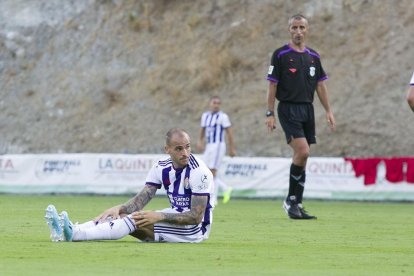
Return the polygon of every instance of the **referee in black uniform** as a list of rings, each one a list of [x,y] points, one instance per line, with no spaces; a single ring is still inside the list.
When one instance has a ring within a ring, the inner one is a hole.
[[[335,130],[335,120],[329,103],[325,81],[327,77],[322,67],[319,54],[315,51],[305,46],[305,41],[308,31],[308,20],[302,15],[298,14],[291,17],[288,22],[288,29],[292,39],[288,44],[276,50],[272,56],[267,78],[269,82],[267,100],[266,125],[270,133],[276,128],[275,120],[275,98],[279,101],[277,112],[277,116],[286,136],[287,142],[293,150],[293,158],[290,171],[288,196],[283,203],[283,207],[290,218],[295,219],[316,219],[316,217],[305,212],[302,203],[306,175],[305,171],[307,159],[310,151],[310,145],[316,143],[314,109],[312,104],[315,90],[326,112],[326,119],[330,128]]]

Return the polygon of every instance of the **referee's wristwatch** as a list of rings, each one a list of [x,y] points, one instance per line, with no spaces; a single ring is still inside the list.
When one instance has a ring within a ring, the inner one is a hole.
[[[274,112],[273,111],[269,111],[269,109],[266,113],[266,117],[269,117],[274,116]]]

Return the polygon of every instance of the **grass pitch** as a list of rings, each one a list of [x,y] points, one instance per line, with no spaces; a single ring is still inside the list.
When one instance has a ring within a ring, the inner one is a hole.
[[[50,202],[57,207],[58,211],[67,210],[72,220],[82,222],[92,218],[106,208],[126,201],[129,197],[89,196],[24,196],[0,195],[1,230],[0,243],[0,275],[206,275],[386,275],[414,275],[414,203],[386,203],[306,201],[306,206],[310,213],[318,215],[318,221],[296,221],[288,219],[281,208],[282,200],[232,200],[226,205],[220,204],[215,210],[211,235],[209,240],[200,244],[162,244],[138,243],[131,236],[118,241],[104,241],[69,243],[54,243],[49,240],[49,231],[44,219],[44,210]],[[147,209],[160,209],[165,207],[167,203],[164,196],[153,200]]]

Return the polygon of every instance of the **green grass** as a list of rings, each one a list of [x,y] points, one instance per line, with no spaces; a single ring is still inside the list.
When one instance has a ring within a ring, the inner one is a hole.
[[[317,201],[307,201],[307,209],[320,217],[315,221],[295,221],[287,219],[281,207],[281,200],[232,200],[226,205],[221,204],[215,210],[212,232],[209,240],[200,244],[161,244],[139,243],[130,237],[117,241],[80,242],[76,243],[52,243],[49,239],[49,231],[44,219],[44,210],[49,203],[54,203],[59,212],[64,209],[69,212],[71,219],[82,222],[92,218],[106,208],[125,201],[128,197],[82,196],[24,196],[0,195],[0,212],[1,216],[0,233],[0,275],[201,275],[365,275],[414,275],[414,205],[410,203],[323,202]],[[147,208],[152,209],[160,209],[166,206],[166,198],[157,198]]]

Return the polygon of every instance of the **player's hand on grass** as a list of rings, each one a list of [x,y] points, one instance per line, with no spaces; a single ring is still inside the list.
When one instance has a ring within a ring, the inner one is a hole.
[[[134,219],[135,223],[137,227],[143,227],[148,225],[152,225],[162,220],[164,218],[163,217],[162,213],[153,211],[139,211],[131,214],[131,218]]]

